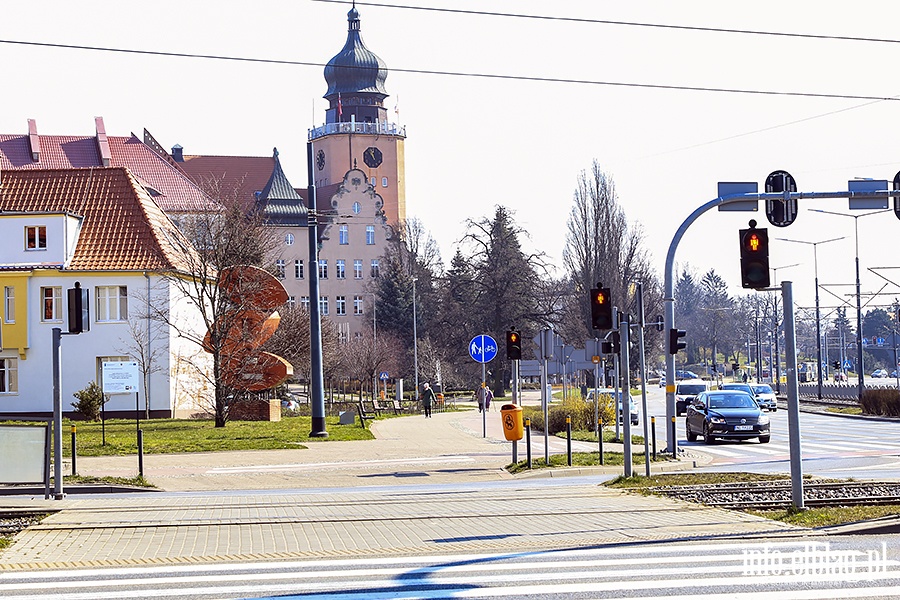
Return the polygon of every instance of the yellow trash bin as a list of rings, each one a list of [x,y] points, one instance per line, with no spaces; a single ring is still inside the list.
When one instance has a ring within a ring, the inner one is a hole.
[[[521,407],[513,404],[506,404],[501,407],[501,416],[505,438],[509,441],[516,441],[521,440],[524,436],[523,416]]]

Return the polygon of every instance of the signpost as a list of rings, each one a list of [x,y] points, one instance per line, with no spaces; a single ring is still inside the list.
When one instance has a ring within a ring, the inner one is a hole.
[[[498,349],[497,342],[489,335],[482,334],[473,338],[468,345],[469,353],[472,359],[482,364],[482,380],[480,393],[486,396],[486,363],[491,361],[497,355]],[[486,423],[487,403],[485,402],[482,412],[483,420],[483,437],[486,437]]]
[[[142,432],[140,425],[139,388],[139,369],[137,361],[110,361],[102,363],[102,388],[104,394],[128,394],[133,392],[135,396],[137,446],[138,453],[139,475],[143,478],[143,447]]]

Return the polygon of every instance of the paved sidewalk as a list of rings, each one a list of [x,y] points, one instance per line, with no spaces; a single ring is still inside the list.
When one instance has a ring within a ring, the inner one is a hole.
[[[798,530],[786,525],[746,515],[660,498],[634,495],[598,486],[602,480],[621,472],[622,467],[545,471],[513,477],[501,468],[511,461],[511,444],[503,439],[499,410],[483,416],[475,411],[395,418],[372,424],[377,440],[358,442],[317,442],[299,450],[211,453],[145,457],[145,476],[170,494],[153,492],[85,496],[71,495],[57,502],[27,497],[0,496],[0,506],[63,509],[18,536],[14,545],[0,554],[0,570],[212,561],[258,560],[547,548],[693,537],[772,535]],[[79,472],[94,475],[134,475],[136,457],[79,458]],[[543,456],[542,436],[534,436],[534,456]],[[565,440],[554,440],[553,453],[565,452]],[[583,477],[546,478],[565,473]]]

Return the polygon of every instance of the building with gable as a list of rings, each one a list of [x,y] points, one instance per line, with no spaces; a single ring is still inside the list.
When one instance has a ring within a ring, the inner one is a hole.
[[[202,322],[189,302],[181,302],[177,288],[163,273],[186,270],[185,255],[193,249],[135,176],[125,167],[93,167],[74,169],[25,169],[0,172],[0,235],[9,240],[0,251],[0,287],[3,291],[0,362],[0,414],[50,414],[52,410],[52,328],[68,331],[66,290],[79,284],[90,293],[90,330],[81,334],[63,336],[61,392],[64,413],[72,413],[73,394],[92,381],[102,382],[102,362],[134,360],[142,355],[148,382],[138,395],[112,395],[105,408],[107,415],[134,414],[136,402],[153,417],[187,416],[208,406],[211,391],[196,369],[208,361],[201,348],[177,334],[176,328],[153,319],[154,310],[168,311],[170,322],[195,331]]]

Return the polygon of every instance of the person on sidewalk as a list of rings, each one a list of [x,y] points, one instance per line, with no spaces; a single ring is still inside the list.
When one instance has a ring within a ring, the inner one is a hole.
[[[425,416],[427,418],[432,418],[432,408],[433,404],[436,400],[435,394],[427,381],[423,386],[422,400]]]
[[[490,410],[490,403],[493,398],[492,392],[483,382],[476,392],[476,400],[477,398],[479,412]]]

